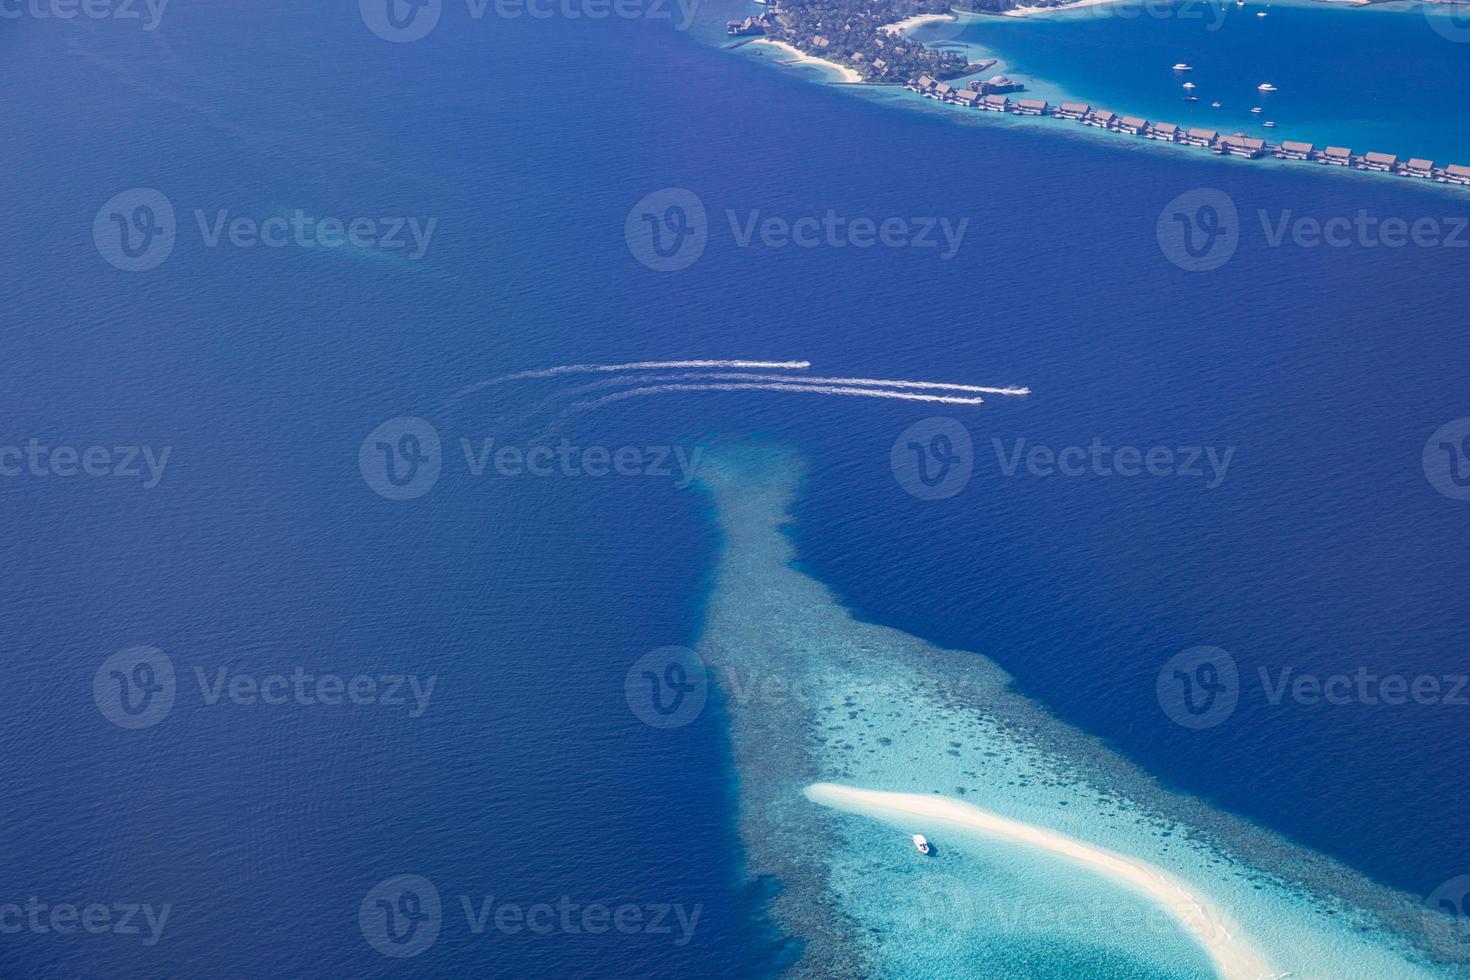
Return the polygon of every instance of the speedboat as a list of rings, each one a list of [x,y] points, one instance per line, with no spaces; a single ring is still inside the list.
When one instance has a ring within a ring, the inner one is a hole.
[[[1221,108],[1223,104],[1219,101],[1214,101],[1210,104],[1212,108]]]
[[[1264,127],[1269,128],[1276,128],[1277,124],[1273,121],[1265,121],[1263,124]]]
[[[1267,16],[1266,12],[1262,11],[1257,13],[1256,16],[1259,18],[1263,18]]]
[[[930,853],[930,847],[926,839],[923,835],[916,834],[912,836],[912,840],[919,853],[926,855]]]
[[[1264,110],[1260,107],[1253,107],[1250,111],[1254,114],[1261,114]]]
[[[1174,71],[1184,72],[1193,70],[1190,65],[1183,63],[1176,63],[1173,67]]]
[[[1182,87],[1187,90],[1192,90],[1196,88],[1195,84],[1191,82],[1185,82]]]
[[[1258,87],[1258,92],[1269,93],[1278,91],[1277,87],[1270,83],[1261,83]]]
[[[1198,97],[1193,95],[1188,95],[1184,98],[1186,102],[1198,102]]]

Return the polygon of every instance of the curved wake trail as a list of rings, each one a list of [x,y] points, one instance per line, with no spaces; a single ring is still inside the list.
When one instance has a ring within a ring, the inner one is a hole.
[[[729,391],[769,391],[800,392],[842,396],[881,398],[961,405],[983,405],[983,399],[977,396],[958,396],[931,394],[865,387],[803,384],[785,380],[785,382],[691,383],[666,384],[636,388],[572,404],[564,415],[587,411],[627,399],[674,392]]]
[[[503,375],[473,384],[460,391],[455,397],[461,397],[498,384],[516,381],[552,378],[567,375],[684,368],[805,370],[811,367],[810,361],[711,360],[712,359],[628,362],[617,364],[584,364],[564,365]]]
[[[923,381],[793,375],[762,374],[705,371],[661,375],[655,374],[597,382],[572,389],[567,395],[624,384],[701,380],[731,380],[773,382],[805,385],[846,386],[960,392],[1024,397],[1030,394],[1030,389],[1022,387],[987,387],[963,384]]]

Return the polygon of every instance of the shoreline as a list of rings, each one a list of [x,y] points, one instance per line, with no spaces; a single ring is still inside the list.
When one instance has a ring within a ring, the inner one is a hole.
[[[841,64],[807,53],[784,41],[762,38],[758,38],[750,43],[764,45],[777,48],[791,55],[791,60],[781,63],[787,65],[797,64],[804,65],[812,65],[836,72],[841,76],[839,80],[830,84],[860,84],[865,80],[856,70]]]
[[[950,13],[948,14],[925,14],[915,15],[878,28],[879,31],[892,34],[903,34],[912,29],[931,23],[958,21],[958,14]]]
[[[946,796],[859,789],[832,783],[815,783],[806,788],[805,797],[822,806],[875,818],[904,828],[906,832],[919,829],[914,818],[933,820],[959,826],[968,831],[1045,850],[1069,862],[1095,872],[1154,901],[1185,929],[1209,956],[1222,980],[1250,980],[1281,975],[1252,945],[1237,934],[1238,927],[1215,905],[1198,897],[1188,882],[1140,859],[1109,851],[1051,830],[1001,816]]]

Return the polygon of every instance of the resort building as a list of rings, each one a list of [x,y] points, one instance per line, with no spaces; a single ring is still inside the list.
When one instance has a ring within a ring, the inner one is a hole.
[[[982,108],[991,111],[1007,112],[1010,108],[1010,101],[1006,96],[997,94],[984,95]]]
[[[1183,141],[1189,145],[1205,147],[1212,147],[1218,138],[1218,131],[1201,128],[1191,128],[1184,136]]]
[[[1179,139],[1180,131],[1177,125],[1167,123],[1151,124],[1146,134],[1149,139],[1162,141],[1175,142]]]
[[[1264,140],[1236,134],[1219,138],[1216,149],[1222,154],[1252,158],[1259,157],[1265,153],[1265,144]]]
[[[1056,110],[1055,114],[1058,118],[1074,120],[1081,120],[1091,112],[1091,105],[1079,103],[1065,102]]]
[[[1111,129],[1114,125],[1117,119],[1116,115],[1110,111],[1106,110],[1095,110],[1083,121],[1087,125],[1107,129]]]
[[[1134,116],[1123,116],[1118,125],[1121,132],[1133,135],[1143,135],[1148,128],[1149,124],[1147,120]]]
[[[1420,178],[1429,178],[1433,177],[1434,166],[1433,161],[1421,158],[1411,158],[1402,168],[1400,172],[1405,175]]]
[[[972,108],[979,108],[982,98],[978,92],[966,90],[957,92],[954,100],[956,104]]]
[[[923,75],[916,80],[910,82],[907,87],[916,92],[928,96],[937,83],[933,78],[927,75]]]
[[[1463,185],[1470,185],[1470,167],[1459,165],[1450,165],[1445,169],[1443,180],[1448,183]]]
[[[943,83],[937,83],[933,89],[932,96],[933,97],[942,101],[950,101],[956,91],[950,85]]]
[[[1375,152],[1368,152],[1363,159],[1362,169],[1386,173],[1393,172],[1397,163],[1397,157],[1394,155]]]
[[[1014,82],[1003,75],[996,75],[981,83],[980,91],[984,94],[1001,94],[1024,91],[1024,85]]]
[[[1282,159],[1310,161],[1315,155],[1314,144],[1295,141],[1284,141],[1277,156]]]
[[[1352,154],[1350,148],[1328,146],[1318,158],[1319,163],[1341,166],[1349,166],[1352,161]]]
[[[1015,112],[1021,115],[1040,116],[1047,114],[1052,108],[1046,100],[1030,99],[1020,99],[1016,106]]]

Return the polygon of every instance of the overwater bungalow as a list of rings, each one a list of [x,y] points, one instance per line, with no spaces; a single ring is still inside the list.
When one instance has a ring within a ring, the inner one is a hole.
[[[1296,141],[1284,141],[1277,156],[1282,159],[1307,161],[1313,159],[1315,152],[1314,144]]]
[[[954,99],[956,104],[972,108],[979,108],[982,97],[978,92],[966,90],[957,92]]]
[[[1265,153],[1265,141],[1260,139],[1237,134],[1223,137],[1218,140],[1216,151],[1222,154],[1251,158],[1259,157]]]
[[[927,75],[923,75],[916,80],[909,83],[908,87],[912,90],[920,94],[929,95],[937,84],[936,80]]]
[[[1434,170],[1434,165],[1433,161],[1421,158],[1412,158],[1402,166],[1399,172],[1404,175],[1419,178],[1432,178]]]
[[[1218,138],[1218,131],[1195,127],[1190,129],[1184,136],[1183,140],[1187,145],[1206,147],[1212,147]]]
[[[1443,182],[1461,185],[1470,185],[1470,167],[1462,165],[1448,165],[1443,172]]]
[[[1397,155],[1386,154],[1377,152],[1370,152],[1365,155],[1360,169],[1388,173],[1393,172],[1397,164]]]
[[[1150,124],[1146,135],[1148,139],[1172,142],[1177,142],[1180,135],[1179,127],[1173,124],[1163,123]]]
[[[1111,111],[1098,109],[1094,111],[1083,120],[1085,125],[1106,129],[1112,129],[1118,117]]]
[[[1040,116],[1045,115],[1052,109],[1048,101],[1037,99],[1022,99],[1017,103],[1014,111],[1019,115]]]
[[[1055,114],[1058,118],[1074,120],[1081,120],[1091,112],[1091,106],[1087,104],[1070,102],[1065,102],[1056,110]]]
[[[1005,95],[995,94],[984,95],[981,108],[990,111],[1009,112],[1011,103],[1009,99]]]
[[[996,75],[981,83],[980,91],[984,94],[1004,94],[1024,90],[1024,85],[1013,81],[1003,75]]]
[[[1323,164],[1341,166],[1349,166],[1352,161],[1352,153],[1349,148],[1329,146],[1318,156],[1318,162]]]
[[[1140,117],[1132,116],[1125,116],[1118,122],[1118,127],[1121,132],[1133,135],[1144,135],[1149,126],[1148,121]]]
[[[954,95],[956,90],[948,84],[943,83],[939,83],[934,86],[932,93],[932,97],[943,101],[951,101]]]

